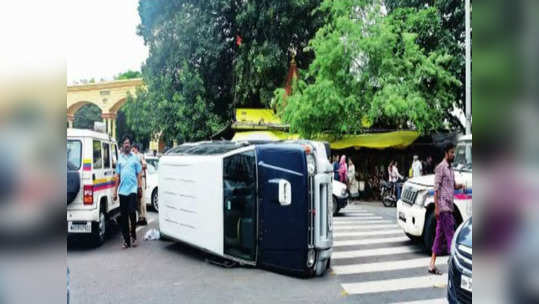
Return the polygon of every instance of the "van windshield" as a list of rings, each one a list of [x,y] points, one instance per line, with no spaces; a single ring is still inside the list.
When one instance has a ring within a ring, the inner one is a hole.
[[[455,158],[453,164],[453,169],[461,171],[467,171],[472,172],[472,141],[464,141],[466,142],[461,142],[457,144],[455,151]]]
[[[79,170],[81,166],[81,152],[82,144],[80,140],[68,140],[67,143],[67,169],[70,170]]]

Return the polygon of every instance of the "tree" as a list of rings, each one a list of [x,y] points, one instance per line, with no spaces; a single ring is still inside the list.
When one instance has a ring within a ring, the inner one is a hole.
[[[102,121],[101,114],[101,109],[97,106],[93,104],[87,104],[83,106],[75,113],[74,118],[73,127],[83,129],[93,129],[95,121]]]
[[[307,67],[313,57],[312,52],[305,52],[304,48],[313,36],[321,21],[320,14],[310,14],[319,4],[320,0],[247,1],[237,0],[230,1],[220,0],[199,1],[187,0],[141,0],[138,7],[141,20],[138,31],[151,51],[141,70],[147,87],[146,99],[136,103],[149,111],[141,114],[146,116],[145,121],[156,131],[161,131],[165,140],[191,141],[207,138],[220,129],[233,118],[234,108],[238,106],[260,107],[268,105],[274,90],[283,85],[286,76],[291,50],[297,50],[296,59],[300,67]]]
[[[397,9],[387,16],[382,13],[381,4],[375,1],[347,0],[337,1],[325,0],[320,8],[329,15],[327,21],[308,45],[314,50],[315,59],[295,86],[291,96],[285,96],[282,89],[275,91],[278,114],[290,125],[291,131],[297,132],[306,137],[312,137],[324,132],[339,135],[364,132],[366,125],[378,128],[415,128],[423,133],[441,128],[446,112],[453,107],[454,99],[451,88],[462,84],[446,68],[452,57],[444,49],[427,50],[420,47],[417,40],[430,38],[417,34],[437,31],[440,27],[441,21],[434,8],[420,10],[410,9]]]
[[[119,75],[114,76],[114,80],[123,80],[137,78],[143,77],[140,71],[136,71],[128,70],[128,71],[121,73],[117,74]]]
[[[385,0],[384,2],[390,13],[400,8],[412,8],[419,10],[426,8],[433,8],[441,21],[438,31],[430,33],[425,30],[428,28],[419,28],[419,35],[424,37],[428,36],[428,39],[418,39],[418,44],[427,51],[432,51],[438,49],[443,49],[448,53],[453,55],[447,66],[448,71],[462,83],[465,83],[465,24],[464,20],[465,16],[464,1],[442,0]],[[457,107],[464,110],[465,94],[465,87],[456,85],[451,88]],[[447,113],[446,117],[454,128],[464,132],[464,128],[458,119]]]

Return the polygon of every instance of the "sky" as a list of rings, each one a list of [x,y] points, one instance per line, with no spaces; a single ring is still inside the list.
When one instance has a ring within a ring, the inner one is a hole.
[[[142,38],[135,33],[140,20],[137,9],[139,0],[103,0],[81,1],[77,0],[64,2],[67,7],[64,11],[67,17],[66,24],[66,32],[67,42],[66,51],[67,81],[69,85],[76,81],[94,78],[98,82],[101,78],[111,81],[114,75],[129,70],[140,70],[140,66],[148,56],[148,50]]]

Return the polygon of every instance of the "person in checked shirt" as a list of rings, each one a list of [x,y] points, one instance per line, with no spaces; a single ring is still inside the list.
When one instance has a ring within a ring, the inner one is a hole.
[[[454,206],[453,205],[454,190],[459,189],[465,189],[464,184],[455,184],[454,172],[451,165],[455,156],[455,147],[451,142],[444,147],[444,158],[440,164],[435,168],[434,197],[436,221],[436,232],[432,250],[432,257],[427,271],[432,274],[441,275],[441,273],[435,266],[436,256],[443,254],[444,246],[449,252],[455,228],[455,223],[453,215]]]

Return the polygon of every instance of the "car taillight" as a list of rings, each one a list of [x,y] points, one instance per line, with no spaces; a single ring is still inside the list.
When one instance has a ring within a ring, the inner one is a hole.
[[[83,192],[83,204],[86,205],[92,205],[93,203],[93,185],[84,185]]]

